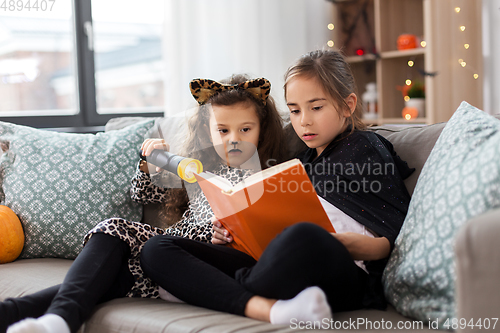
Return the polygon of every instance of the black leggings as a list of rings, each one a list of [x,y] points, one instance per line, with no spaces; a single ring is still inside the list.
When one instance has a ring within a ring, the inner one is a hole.
[[[33,294],[18,298],[7,299],[0,303],[0,333],[4,333],[9,325],[26,318],[37,318],[46,313],[57,314],[66,320],[72,332],[77,332],[81,325],[87,320],[97,304],[120,297],[124,297],[132,287],[134,283],[134,278],[128,268],[128,258],[130,254],[130,248],[125,242],[115,237],[103,234],[95,234],[89,240],[70,268],[62,284],[48,288]]]
[[[188,303],[216,310],[240,315],[244,315],[245,307],[250,298],[256,295],[274,299],[290,299],[309,286],[319,286],[325,293],[333,312],[361,308],[369,275],[356,265],[344,245],[323,229],[311,223],[300,223],[286,229],[269,244],[258,262],[246,254],[229,247],[204,243],[172,236],[155,236],[146,243],[141,253],[141,265],[145,273],[163,288],[178,298]]]

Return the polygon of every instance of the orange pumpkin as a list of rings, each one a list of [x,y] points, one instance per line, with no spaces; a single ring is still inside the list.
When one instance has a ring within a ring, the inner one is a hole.
[[[24,245],[24,234],[21,222],[17,216],[9,207],[0,205],[0,264],[11,262],[15,260],[20,254]]]
[[[417,48],[417,38],[415,35],[409,34],[403,34],[398,37],[397,42],[397,46],[398,50],[404,50]]]

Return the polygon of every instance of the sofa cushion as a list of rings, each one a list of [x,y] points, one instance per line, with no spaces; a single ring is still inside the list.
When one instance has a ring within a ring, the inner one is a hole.
[[[144,333],[171,332],[211,332],[215,333],[230,332],[295,332],[299,331],[316,332],[321,331],[301,329],[310,326],[312,322],[293,322],[288,325],[274,325],[260,321],[198,307],[186,304],[171,303],[158,299],[132,298],[121,298],[99,305],[79,333],[139,332]],[[73,261],[63,259],[43,258],[37,259],[18,260],[12,263],[0,265],[0,275],[2,279],[0,286],[0,301],[10,297],[17,297],[29,294],[62,282],[65,274]],[[412,330],[424,333],[432,331],[427,325],[428,321],[422,322],[413,321],[398,314],[392,306],[387,311],[373,310],[361,310],[336,313],[333,321],[321,322],[322,328],[354,329],[358,332],[372,332],[385,329],[394,332],[408,332]]]
[[[153,120],[147,120],[117,131],[94,134],[74,134],[54,132],[0,122],[0,140],[5,151],[0,160],[0,173],[3,180],[0,193],[1,203],[11,208],[19,217],[23,225],[25,236],[25,245],[20,257],[25,258],[55,257],[64,258],[74,258],[81,251],[83,236],[100,221],[115,216],[138,221],[142,215],[142,205],[133,202],[130,196],[130,181],[134,174],[138,159],[138,152],[146,134],[153,124]]]
[[[19,297],[31,294],[46,288],[62,283],[63,280],[69,268],[73,262],[72,260],[53,258],[38,258],[34,259],[19,259],[11,263],[0,265],[0,275],[2,278],[2,283],[0,283],[0,302],[7,298]]]
[[[455,316],[455,273],[453,245],[456,233],[465,221],[490,209],[500,206],[500,121],[464,102],[463,102],[452,117],[443,130],[423,168],[417,183],[404,224],[396,241],[394,250],[384,273],[385,295],[401,314],[423,320],[438,320],[441,328],[446,324],[446,320]]]
[[[437,140],[446,124],[445,122],[426,126],[415,126],[402,128],[398,128],[389,126],[380,126],[369,128],[369,130],[373,131],[383,136],[393,144],[395,150],[402,159],[407,162],[409,166],[416,170],[404,181],[410,195],[412,195],[421,172],[424,165]]]
[[[187,124],[194,111],[193,108],[184,112],[180,112],[176,114],[166,117],[147,118],[145,117],[122,117],[114,118],[108,121],[105,126],[105,132],[121,129],[125,127],[147,119],[154,120],[154,124],[151,129],[148,135],[153,138],[162,138],[169,144],[171,152],[178,153],[187,135]]]
[[[86,323],[83,333],[132,332],[148,333],[167,332],[189,332],[222,333],[242,332],[249,333],[266,332],[270,333],[315,332],[322,332],[326,329],[337,331],[354,330],[358,333],[369,332],[417,332],[428,333],[436,331],[428,327],[428,321],[414,321],[400,315],[391,306],[387,311],[375,310],[362,310],[334,313],[334,319],[317,322],[292,320],[289,325],[276,325],[248,318],[207,309],[186,304],[170,303],[158,299],[120,298],[100,305],[93,315]]]
[[[485,327],[491,319],[490,328],[494,325],[493,318],[498,318],[498,309],[500,309],[500,292],[498,292],[498,283],[500,275],[500,241],[500,207],[469,220],[458,232],[455,244],[457,279],[456,286],[457,317],[467,319],[476,318],[476,324],[479,318],[484,318],[478,322],[484,322]]]

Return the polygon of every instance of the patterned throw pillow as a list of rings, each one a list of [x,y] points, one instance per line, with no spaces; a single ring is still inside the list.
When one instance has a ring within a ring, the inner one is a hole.
[[[431,319],[434,324],[437,320],[441,329],[455,317],[455,294],[454,290],[456,276],[454,262],[454,242],[457,231],[470,218],[500,206],[500,121],[468,104],[463,102],[446,125],[423,168],[410,203],[409,211],[383,276],[386,297],[400,313],[427,322]]]
[[[154,120],[147,120],[120,130],[95,134],[74,134],[54,132],[0,122],[0,139],[3,149],[8,149],[0,158],[0,175],[2,179],[1,204],[8,206],[16,213],[22,222],[25,234],[25,244],[20,258],[37,258],[44,257],[75,258],[81,249],[84,235],[101,220],[115,216],[139,222],[142,216],[142,206],[132,201],[130,194],[131,181],[138,161],[138,152],[146,134],[153,124]]]

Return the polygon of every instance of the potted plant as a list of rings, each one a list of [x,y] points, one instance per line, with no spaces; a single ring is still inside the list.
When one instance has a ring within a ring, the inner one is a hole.
[[[413,98],[425,98],[425,86],[422,82],[418,81],[415,81],[409,86],[406,92],[406,94],[410,99]]]

